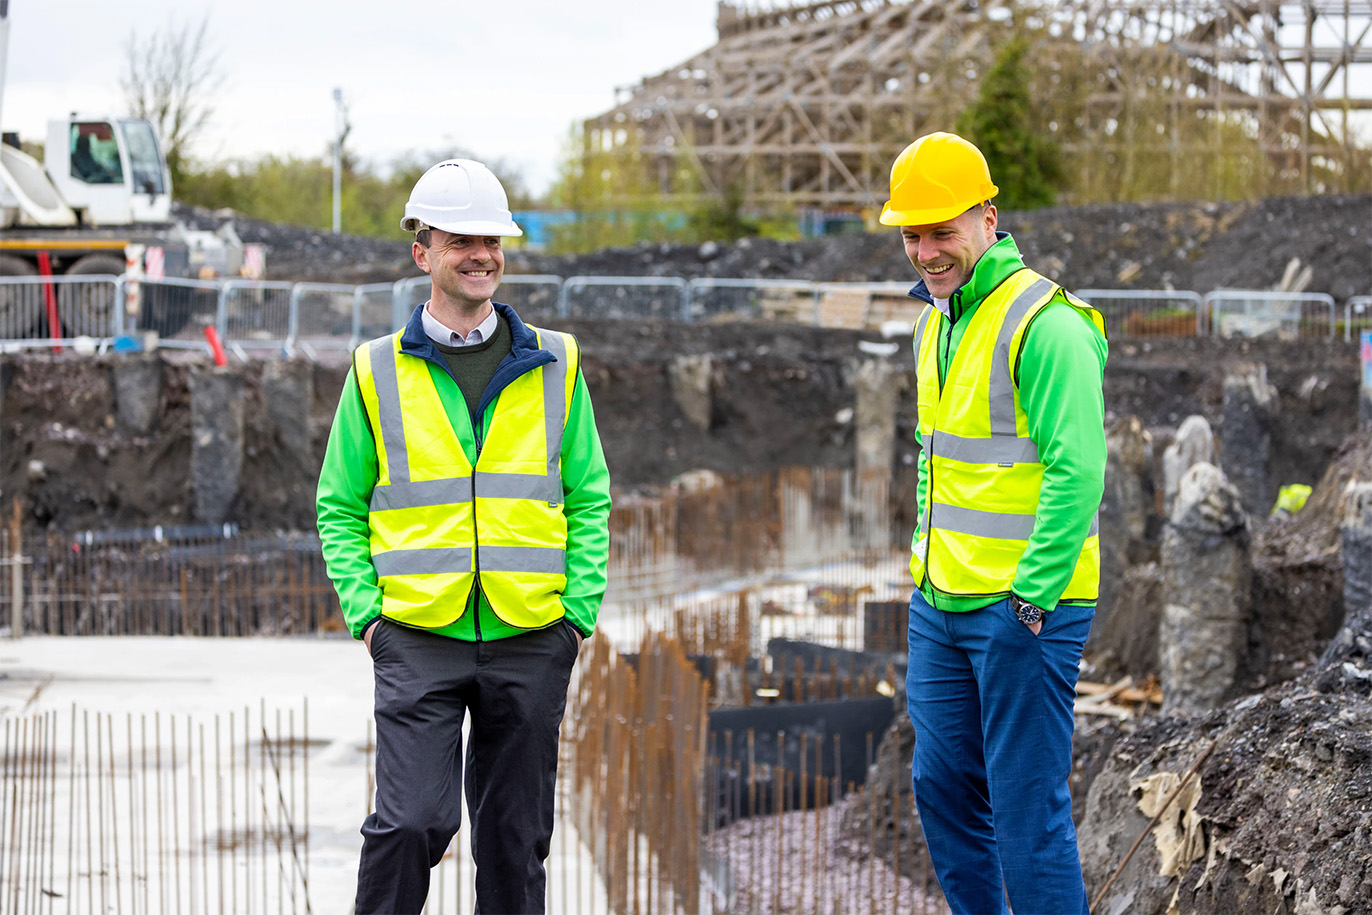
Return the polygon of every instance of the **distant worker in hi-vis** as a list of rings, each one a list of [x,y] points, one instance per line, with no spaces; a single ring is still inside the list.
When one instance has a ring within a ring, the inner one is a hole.
[[[609,476],[573,336],[528,325],[507,305],[491,302],[503,273],[502,237],[520,235],[498,178],[477,161],[454,159],[438,163],[420,177],[405,208],[402,229],[414,233],[413,260],[431,279],[430,299],[414,311],[404,328],[356,349],[331,431],[318,487],[317,510],[322,549],[350,632],[367,645],[375,675],[376,809],[364,822],[355,912],[417,913],[425,906],[431,874],[459,827],[463,789],[468,803],[478,913],[543,913],[546,868],[553,828],[558,741],[570,676],[582,639],[592,635],[605,586],[608,554]],[[470,713],[470,730],[464,760],[462,726]]]
[[[1068,789],[1077,667],[1093,619],[1099,584],[1098,512],[1104,484],[1103,372],[1108,350],[1103,319],[1094,308],[1025,265],[1012,237],[997,230],[996,188],[980,150],[959,136],[939,132],[915,140],[895,161],[881,224],[900,227],[905,250],[920,279],[909,294],[928,303],[914,327],[920,456],[911,567],[916,587],[910,603],[907,702],[916,737],[912,775],[918,812],[937,878],[952,911],[969,915],[1084,915],[1088,910]]]

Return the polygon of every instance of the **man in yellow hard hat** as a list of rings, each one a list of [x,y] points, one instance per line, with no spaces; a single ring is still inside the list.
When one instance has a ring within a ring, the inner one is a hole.
[[[913,142],[895,161],[881,223],[900,227],[906,252],[920,278],[910,295],[928,302],[914,330],[921,449],[911,567],[916,586],[910,605],[907,704],[916,733],[912,778],[922,827],[939,882],[953,913],[1007,913],[1006,898],[1016,915],[1088,913],[1068,790],[1075,689],[1079,660],[1094,614],[1099,578],[1097,523],[1106,460],[1102,386],[1107,350],[1104,321],[1094,308],[1025,266],[1012,237],[997,230],[996,188],[980,150],[956,134],[934,133]]]

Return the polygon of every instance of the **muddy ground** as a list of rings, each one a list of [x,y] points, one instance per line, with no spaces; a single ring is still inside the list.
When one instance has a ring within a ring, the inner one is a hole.
[[[1222,741],[1201,772],[1199,856],[1164,876],[1159,844],[1148,839],[1109,893],[1103,912],[1178,912],[1372,912],[1372,788],[1368,784],[1371,660],[1356,653],[1321,667],[1315,633],[1293,624],[1304,640],[1239,702],[1198,719],[1148,717],[1126,725],[1095,721],[1079,729],[1076,779],[1088,884],[1098,892],[1148,821],[1137,807],[1137,781],[1160,770],[1182,774],[1217,737]],[[585,368],[614,480],[622,490],[657,486],[690,469],[750,474],[783,465],[851,466],[854,450],[852,377],[877,333],[755,324],[689,325],[604,320],[569,322],[585,349]],[[1281,640],[1281,620],[1314,612],[1343,614],[1338,529],[1346,481],[1372,477],[1372,459],[1358,425],[1359,352],[1343,341],[1179,339],[1146,341],[1116,338],[1106,372],[1106,404],[1112,420],[1134,414],[1151,433],[1158,454],[1186,415],[1203,414],[1223,439],[1223,383],[1227,371],[1260,362],[1279,395],[1272,428],[1269,483],[1318,483],[1307,514],[1283,528],[1256,518],[1257,598],[1286,612],[1261,615],[1268,642]],[[216,371],[197,353],[151,359],[160,392],[149,416],[131,418],[120,402],[121,358],[40,354],[0,356],[0,506],[17,496],[31,534],[193,522],[197,511],[190,481],[195,383]],[[1115,206],[1006,215],[1031,263],[1079,288],[1132,286],[1195,289],[1272,286],[1295,257],[1314,268],[1308,288],[1340,297],[1372,293],[1372,196],[1227,205]],[[314,477],[346,366],[342,359],[269,370],[259,363],[229,369],[243,388],[242,478],[227,518],[252,532],[312,528]],[[510,269],[527,272],[799,277],[820,280],[892,280],[911,275],[893,238],[888,234],[814,242],[646,247],[563,261],[511,252]],[[273,277],[361,283],[412,275],[405,242],[382,243],[238,222],[244,240],[266,242]],[[709,353],[713,363],[709,428],[694,426],[672,394],[672,363],[680,355]],[[908,346],[891,355],[903,380],[894,463],[901,503],[912,502],[914,429]],[[280,409],[281,370],[297,377],[298,410]]]

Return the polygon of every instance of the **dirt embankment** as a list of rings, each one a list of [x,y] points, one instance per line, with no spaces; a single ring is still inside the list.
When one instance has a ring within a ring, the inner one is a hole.
[[[624,489],[658,485],[687,470],[705,468],[725,473],[757,473],[784,465],[851,466],[854,453],[854,373],[865,358],[858,341],[880,342],[876,333],[756,324],[686,326],[634,321],[581,321],[568,324],[584,345],[584,367],[614,480]],[[33,354],[0,359],[0,492],[23,499],[33,527],[60,530],[187,523],[194,520],[189,484],[192,428],[190,378],[211,369],[204,359],[157,360],[160,390],[155,409],[136,429],[129,429],[114,371],[123,357],[93,358]],[[1156,434],[1159,448],[1190,413],[1205,415],[1220,433],[1223,380],[1227,368],[1245,362],[1264,362],[1280,397],[1272,440],[1272,482],[1316,482],[1357,421],[1357,352],[1349,343],[1192,339],[1115,345],[1106,372],[1106,404],[1111,416],[1138,415]],[[347,365],[342,357],[337,362],[298,366],[308,379],[294,431],[263,395],[263,365],[238,366],[244,400],[242,485],[228,518],[246,529],[311,529],[314,479]],[[681,356],[705,354],[711,356],[711,412],[708,430],[693,424],[672,394],[673,363]],[[916,451],[911,355],[903,344],[893,356],[903,388],[897,423],[896,482],[910,488]]]

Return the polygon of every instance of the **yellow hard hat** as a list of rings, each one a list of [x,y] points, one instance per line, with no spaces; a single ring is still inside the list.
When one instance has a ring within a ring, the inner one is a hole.
[[[935,132],[914,141],[896,158],[891,171],[890,199],[884,206],[879,219],[881,224],[891,226],[928,225],[952,219],[974,206],[995,196],[999,190],[991,181],[987,162],[976,146],[959,136],[944,132]]]

